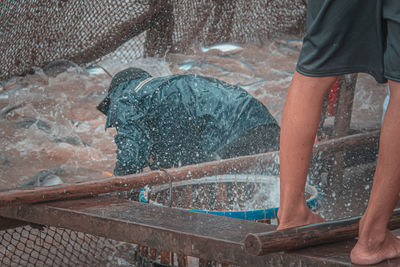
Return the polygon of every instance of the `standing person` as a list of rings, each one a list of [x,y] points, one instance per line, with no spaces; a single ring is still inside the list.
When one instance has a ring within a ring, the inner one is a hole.
[[[400,241],[387,228],[388,221],[399,198],[400,184],[400,0],[308,0],[307,30],[297,65],[297,69],[290,86],[282,116],[280,147],[281,181],[280,208],[278,213],[279,223],[278,230],[323,221],[321,217],[308,209],[304,197],[304,190],[313,144],[319,121],[323,99],[327,92],[339,75],[361,72],[370,73],[380,84],[388,81],[390,89],[390,100],[381,131],[379,147],[379,156],[368,206],[360,222],[359,238],[350,255],[352,262],[356,264],[374,264],[390,258],[400,257]]]

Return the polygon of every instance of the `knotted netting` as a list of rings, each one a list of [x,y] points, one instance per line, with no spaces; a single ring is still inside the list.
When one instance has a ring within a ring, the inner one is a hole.
[[[14,75],[24,75],[34,66],[42,67],[48,63],[60,59],[66,59],[79,64],[86,64],[107,56],[117,56],[125,60],[148,56],[161,56],[170,51],[184,51],[194,43],[206,44],[222,42],[261,42],[269,37],[290,33],[301,34],[304,28],[306,3],[301,0],[267,0],[257,1],[237,0],[233,1],[213,0],[137,0],[133,1],[115,0],[84,0],[80,1],[64,0],[47,0],[43,1],[29,0],[3,0],[0,11],[0,79],[4,80]]]

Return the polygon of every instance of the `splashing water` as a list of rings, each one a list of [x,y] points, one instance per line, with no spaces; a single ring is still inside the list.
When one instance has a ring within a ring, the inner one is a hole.
[[[116,147],[113,138],[116,132],[112,129],[104,130],[105,116],[95,108],[105,95],[111,79],[102,69],[96,67],[85,69],[73,66],[60,73],[46,69],[47,74],[39,68],[35,68],[35,73],[21,77],[15,77],[0,84],[0,189],[12,188],[24,183],[41,171],[60,167],[64,170],[60,176],[64,183],[78,182],[109,177],[114,168]],[[233,53],[218,53],[215,48],[203,53],[199,47],[192,47],[193,54],[168,54],[165,59],[148,58],[135,60],[131,63],[122,63],[110,59],[98,63],[112,75],[128,67],[136,67],[143,68],[154,76],[191,73],[213,77],[232,84],[238,84],[267,106],[273,116],[280,122],[282,109],[292,74],[294,70],[299,51],[299,40],[272,40],[260,46],[248,44],[242,46]],[[375,97],[376,85],[368,76],[360,75],[356,95],[363,99],[355,98],[352,123],[357,123],[367,116],[370,123],[380,122],[380,111],[382,104],[379,97]],[[179,68],[186,62],[192,62],[190,68]],[[367,109],[363,98],[371,100]],[[382,94],[382,101],[386,94]],[[374,96],[370,98],[372,91]]]
[[[9,81],[6,87],[0,93],[0,133],[2,137],[0,143],[0,189],[12,188],[22,184],[43,170],[60,168],[64,170],[60,176],[63,182],[78,182],[109,177],[114,168],[116,147],[113,141],[115,130],[111,129],[105,130],[105,116],[95,108],[104,97],[111,79],[101,68],[92,68],[87,72],[78,67],[72,67],[63,72],[59,73],[50,70],[51,75],[47,75],[39,68],[35,68],[35,73]],[[136,61],[134,66],[146,69],[154,76],[170,75],[168,64],[161,60],[144,59]],[[133,65],[122,64],[109,61],[101,63],[112,74]]]
[[[275,208],[279,206],[279,176],[248,174],[229,174],[225,175],[214,176],[172,183],[172,193],[170,193],[169,184],[151,187],[148,191],[150,203],[161,205],[170,205],[176,207],[190,209],[214,211],[243,211],[269,209]],[[315,198],[318,193],[316,189],[307,185],[306,192],[306,199]]]

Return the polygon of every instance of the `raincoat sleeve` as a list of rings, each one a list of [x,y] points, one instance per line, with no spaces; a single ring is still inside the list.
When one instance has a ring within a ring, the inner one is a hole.
[[[140,125],[135,124],[125,125],[117,128],[117,133],[115,137],[115,142],[118,146],[117,153],[117,160],[114,171],[114,174],[119,176],[122,175],[126,175],[139,172],[146,166],[147,166],[150,154],[151,144],[147,127]]]
[[[112,124],[116,127],[117,131],[115,138],[115,142],[118,147],[117,150],[117,160],[114,172],[115,175],[125,175],[140,172],[144,167],[148,165],[152,143],[150,137],[150,132],[146,123],[147,105],[139,101],[131,94],[124,94],[116,100],[112,116],[113,118]]]

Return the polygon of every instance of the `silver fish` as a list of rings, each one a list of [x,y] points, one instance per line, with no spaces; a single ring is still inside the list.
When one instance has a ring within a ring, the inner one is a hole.
[[[188,61],[178,64],[180,70],[184,70],[187,71],[191,69],[193,67],[198,65],[198,63],[194,61]]]
[[[36,124],[37,128],[49,134],[51,133],[51,125],[48,123],[42,120],[31,117],[25,116],[23,116],[21,121],[16,122],[16,126],[19,128],[23,128],[27,129],[33,125],[34,124]]]
[[[240,46],[232,43],[223,43],[219,44],[216,44],[211,46],[205,47],[200,47],[200,50],[205,53],[211,50],[218,50],[222,52],[229,52],[237,50],[241,50],[244,49]]]
[[[71,68],[75,69],[79,72],[84,74],[88,74],[88,72],[87,71],[83,69],[75,63],[68,60],[67,60],[61,59],[63,60],[56,60],[48,64],[43,68],[43,72],[47,75],[53,77],[55,77],[61,73],[65,72],[66,71]]]
[[[4,107],[0,112],[0,119],[4,119],[7,115],[8,114],[13,111],[22,107],[26,105],[27,104],[23,102],[14,106],[9,107],[9,106]]]
[[[40,171],[30,179],[19,186],[17,187],[20,188],[28,188],[40,186],[49,186],[56,185],[64,183],[63,182],[59,176],[56,176],[64,172],[64,168],[51,168],[53,169],[44,170]]]
[[[91,65],[87,67],[85,69],[89,74],[94,75],[106,74],[112,78],[113,78],[113,75],[105,68],[99,65]]]

